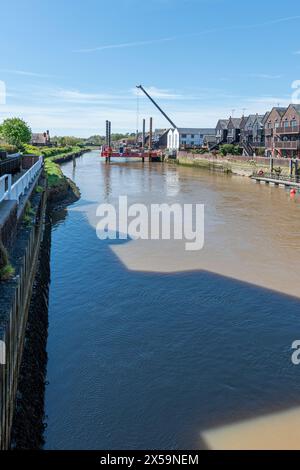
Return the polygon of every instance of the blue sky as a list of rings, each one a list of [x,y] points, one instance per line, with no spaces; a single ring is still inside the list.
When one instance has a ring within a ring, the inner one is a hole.
[[[234,116],[257,112],[262,113],[279,103],[284,105],[292,101],[292,82],[300,78],[300,41],[297,34],[300,26],[300,4],[298,0],[255,0],[251,1],[223,0],[60,0],[11,0],[1,5],[0,79],[6,83],[6,104],[0,104],[0,120],[6,117],[21,116],[29,123],[34,131],[49,129],[51,134],[87,136],[97,133],[104,133],[105,119],[111,119],[113,131],[135,131],[137,124],[137,101],[135,85],[141,83],[148,89],[179,127],[213,127],[218,118],[226,118],[234,112]],[[168,124],[142,95],[139,99],[140,119],[153,115],[155,127],[168,127]]]

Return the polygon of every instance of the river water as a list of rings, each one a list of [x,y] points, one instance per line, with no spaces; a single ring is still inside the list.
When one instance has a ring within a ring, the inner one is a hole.
[[[300,447],[300,366],[293,365],[291,343],[300,337],[300,196],[292,199],[285,189],[259,185],[246,178],[210,173],[202,170],[157,163],[150,164],[137,162],[104,164],[96,151],[80,157],[74,169],[72,162],[62,166],[64,173],[75,181],[83,197],[65,211],[56,212],[53,220],[49,317],[48,365],[46,449],[153,449],[275,447]],[[205,247],[197,252],[187,252],[182,241],[99,240],[96,234],[96,209],[100,202],[116,203],[120,195],[127,195],[129,202],[150,203],[201,203],[205,205]]]

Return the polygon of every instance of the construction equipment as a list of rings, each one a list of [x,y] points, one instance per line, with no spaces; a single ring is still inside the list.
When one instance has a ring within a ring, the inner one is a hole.
[[[148,93],[143,87],[142,85],[139,85],[135,88],[142,90],[143,92],[148,98],[155,106],[160,112],[168,121],[175,130],[177,127],[174,123],[168,116],[160,107]]]

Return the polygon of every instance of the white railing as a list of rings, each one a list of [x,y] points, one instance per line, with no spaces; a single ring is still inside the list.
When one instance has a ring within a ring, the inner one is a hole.
[[[0,204],[3,200],[8,199],[9,199],[9,196],[11,188],[12,177],[10,174],[6,174],[0,177]]]
[[[10,154],[7,155],[7,158],[16,158],[22,155],[21,154],[19,151],[18,153]]]
[[[38,174],[43,164],[43,158],[44,157],[40,156],[38,161],[25,173],[13,184],[11,175],[5,175],[0,178],[0,203],[4,200],[17,200],[18,203],[21,196],[24,195],[27,190]]]

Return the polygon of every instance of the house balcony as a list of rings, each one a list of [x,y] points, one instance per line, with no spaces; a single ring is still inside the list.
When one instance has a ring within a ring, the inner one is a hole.
[[[282,126],[275,129],[276,134],[299,134],[300,132],[300,126],[294,126],[282,127]]]
[[[300,148],[300,140],[297,140],[293,141],[280,141],[274,142],[274,145],[275,149],[279,149],[294,150],[299,150]]]
[[[271,128],[265,128],[265,136],[272,136],[273,134],[273,129]]]
[[[263,148],[265,147],[265,143],[264,141],[252,140],[254,141],[250,142],[251,146],[255,148]]]
[[[243,130],[241,133],[242,136],[249,137],[253,135],[253,131],[251,130]]]

